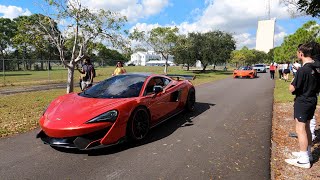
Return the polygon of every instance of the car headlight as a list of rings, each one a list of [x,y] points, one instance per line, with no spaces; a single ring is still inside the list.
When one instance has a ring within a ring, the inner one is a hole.
[[[90,123],[105,122],[113,122],[117,119],[118,113],[118,111],[116,110],[113,110],[109,111],[98,116],[86,122],[86,123]]]

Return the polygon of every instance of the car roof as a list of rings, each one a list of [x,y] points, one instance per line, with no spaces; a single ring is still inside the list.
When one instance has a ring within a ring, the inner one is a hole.
[[[169,78],[169,79],[171,78],[165,75],[152,73],[150,72],[132,72],[128,73],[122,75],[137,76],[149,78],[147,77],[153,77],[157,76]]]
[[[148,77],[153,75],[153,73],[145,72],[129,72],[131,73],[127,73],[123,75],[135,76],[139,76]]]

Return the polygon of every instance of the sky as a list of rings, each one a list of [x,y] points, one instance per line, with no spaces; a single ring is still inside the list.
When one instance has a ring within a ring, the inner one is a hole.
[[[215,30],[221,30],[233,34],[236,41],[237,50],[245,46],[251,48],[255,48],[256,34],[258,20],[264,20],[268,19],[268,0],[81,0],[82,4],[92,9],[98,9],[100,8],[108,10],[116,11],[127,17],[128,21],[125,27],[130,30],[137,28],[143,30],[149,30],[155,27],[162,26],[175,26],[179,28],[179,33],[184,34],[191,32],[205,32]],[[270,18],[276,18],[275,38],[275,46],[279,46],[283,42],[283,38],[293,33],[306,22],[312,20],[316,20],[319,24],[320,20],[309,16],[291,17],[287,6],[279,3],[279,0],[270,0]],[[40,0],[0,0],[0,17],[10,18],[12,19],[20,15],[30,15],[34,13],[43,13],[39,5]]]

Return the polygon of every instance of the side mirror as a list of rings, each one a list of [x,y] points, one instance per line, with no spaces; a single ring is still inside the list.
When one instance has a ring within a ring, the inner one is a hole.
[[[156,95],[157,94],[163,91],[163,87],[158,85],[155,85],[153,89],[153,91]]]

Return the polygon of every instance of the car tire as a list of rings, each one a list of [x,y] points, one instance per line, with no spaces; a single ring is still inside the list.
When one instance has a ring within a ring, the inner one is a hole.
[[[191,112],[194,111],[195,107],[196,96],[195,95],[195,90],[194,88],[190,88],[188,94],[187,100],[186,101],[185,108],[186,110]]]
[[[135,109],[131,115],[127,125],[127,136],[130,142],[131,141],[138,141],[144,139],[147,134],[149,130],[150,126],[150,116],[147,109],[144,107],[139,107]]]

